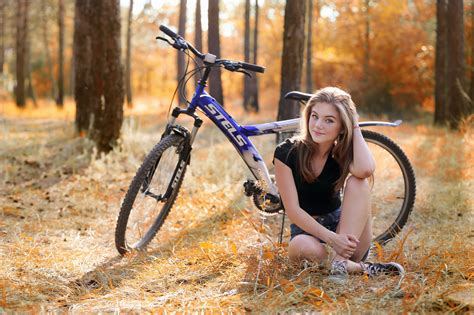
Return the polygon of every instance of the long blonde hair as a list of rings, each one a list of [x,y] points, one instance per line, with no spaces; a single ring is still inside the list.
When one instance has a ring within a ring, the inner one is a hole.
[[[335,190],[338,191],[343,187],[345,180],[349,173],[349,166],[353,160],[353,136],[355,105],[348,93],[336,87],[326,87],[315,92],[304,108],[302,121],[301,132],[296,138],[297,162],[298,168],[303,180],[309,183],[315,181],[317,177],[314,173],[312,167],[312,159],[318,152],[318,145],[313,141],[309,131],[309,123],[312,107],[318,103],[327,103],[333,105],[339,113],[341,120],[341,131],[335,142],[334,146],[331,153],[341,169],[341,177],[336,181]]]

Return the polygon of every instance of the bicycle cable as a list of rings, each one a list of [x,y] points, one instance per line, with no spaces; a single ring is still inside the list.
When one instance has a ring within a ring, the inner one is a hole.
[[[168,108],[167,117],[169,123],[169,119],[172,106],[177,93],[180,93],[177,95],[181,95],[180,90],[181,87],[184,79],[187,74],[187,70],[189,65],[189,54],[186,50],[185,52],[187,56],[188,54],[188,60],[183,76],[181,76],[175,89]],[[189,72],[192,72],[196,69],[193,69],[193,70]]]
[[[179,94],[179,103],[183,102],[182,101],[186,104],[188,104],[189,103],[186,97],[186,81],[185,83],[186,76],[188,73],[189,66],[190,62],[190,58],[191,59],[189,54],[186,49],[184,52],[185,54],[188,58],[187,59],[186,66],[184,70],[184,76],[183,74],[182,80],[178,81],[182,84],[178,84],[180,85]]]
[[[168,108],[167,116],[169,122],[169,118],[171,110],[172,105],[177,93],[184,99],[187,104],[190,104],[190,101],[186,98],[185,89],[186,86],[189,79],[196,75],[199,71],[201,73],[202,70],[206,68],[207,67],[203,65],[201,66],[196,62],[195,58],[192,57],[187,50],[183,52],[187,55],[188,59],[188,60],[184,73],[181,77],[178,82],[178,84],[173,94],[170,104]],[[194,63],[196,67],[197,68],[191,69],[193,70],[188,71],[190,60],[191,59]]]

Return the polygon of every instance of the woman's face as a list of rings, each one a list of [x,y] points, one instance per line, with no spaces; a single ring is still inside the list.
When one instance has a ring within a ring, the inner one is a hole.
[[[308,128],[311,136],[314,142],[319,144],[332,143],[336,140],[342,129],[342,124],[340,115],[338,111],[334,105],[326,103],[316,103],[312,108],[310,113],[309,124]]]

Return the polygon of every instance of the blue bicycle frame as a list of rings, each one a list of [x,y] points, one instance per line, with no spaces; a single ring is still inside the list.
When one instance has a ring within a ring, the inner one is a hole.
[[[233,145],[251,172],[258,181],[263,184],[267,193],[278,196],[278,191],[276,186],[272,181],[267,167],[260,154],[251,141],[249,137],[276,133],[288,131],[297,131],[300,126],[300,118],[278,121],[255,125],[241,126],[228,114],[218,102],[205,91],[203,85],[198,84],[194,95],[187,109],[179,111],[197,118],[194,114],[196,109],[200,109],[221,131]],[[394,127],[399,125],[402,121],[397,121],[393,123],[376,121],[361,122],[360,127],[373,126],[390,126]],[[190,145],[192,145],[200,125],[195,125],[191,133]],[[168,124],[173,127],[176,117],[173,117]]]

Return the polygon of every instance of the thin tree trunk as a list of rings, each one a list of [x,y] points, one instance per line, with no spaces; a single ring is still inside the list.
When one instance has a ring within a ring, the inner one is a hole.
[[[58,107],[63,107],[64,100],[64,0],[58,0],[58,20],[59,36],[58,59],[58,92],[57,96],[56,103]]]
[[[69,81],[69,91],[68,89],[69,95],[74,95],[75,85],[75,67],[74,56],[73,56],[70,61]]]
[[[447,19],[446,0],[437,0],[437,11],[436,40],[435,72],[435,102],[434,123],[440,125],[445,124],[447,120],[446,114],[447,104],[447,32],[446,17]]]
[[[259,26],[258,28],[259,22],[259,7],[258,0],[255,0],[255,23],[254,28],[253,51],[253,62],[254,64],[258,64],[258,34]],[[253,103],[252,101],[253,108],[255,112],[259,112],[259,97],[258,78],[257,74],[254,74],[252,82],[252,97]]]
[[[302,69],[304,57],[305,29],[306,1],[287,1],[285,8],[283,43],[283,50],[281,74],[281,89],[277,120],[294,118],[298,116],[300,109],[296,101],[287,100],[284,98],[285,94],[293,90],[300,90]],[[290,134],[283,134],[277,138],[278,143]]]
[[[181,36],[185,38],[186,16],[186,12],[187,0],[180,0],[179,20],[179,24],[178,33]],[[183,52],[177,51],[177,80],[178,84],[185,72],[185,56]],[[180,105],[186,105],[186,98],[179,92],[179,101]],[[187,93],[183,88],[182,93]]]
[[[133,0],[130,0],[130,5],[129,9],[127,26],[126,59],[126,71],[125,69],[126,74],[125,78],[126,82],[126,92],[127,104],[130,109],[133,105],[132,104],[132,97],[131,74],[131,42],[132,30],[133,4]]]
[[[81,135],[88,134],[91,125],[92,99],[92,77],[90,71],[92,57],[91,32],[90,16],[93,9],[92,0],[75,0],[75,7],[73,53],[74,67],[74,96],[76,104],[76,112],[75,123],[77,132]]]
[[[471,0],[471,52],[471,63],[470,74],[471,78],[470,85],[470,101],[471,101],[469,113],[474,113],[474,0]]]
[[[364,54],[364,62],[363,66],[364,72],[364,79],[367,85],[368,85],[370,80],[369,76],[370,74],[370,0],[365,0],[365,33]]]
[[[31,99],[34,107],[38,107],[37,100],[31,73],[30,54],[31,47],[30,46],[29,40],[27,38],[27,44],[26,42],[27,47],[27,51],[26,56],[27,56],[26,61],[27,81],[28,83],[27,87],[28,95]]]
[[[458,129],[460,123],[467,111],[467,104],[463,95],[464,93],[463,85],[464,81],[464,34],[463,11],[463,1],[461,0],[452,1],[448,1],[447,12],[447,22],[449,31],[448,33],[447,40],[449,52],[448,57],[448,75],[449,89],[448,87],[449,111],[448,118],[451,129]]]
[[[5,15],[6,1],[8,0],[0,0],[0,75],[3,74],[5,55],[5,35],[6,13]]]
[[[313,56],[312,47],[312,38],[313,16],[313,0],[308,0],[308,13],[307,34],[307,38],[306,61],[306,90],[309,94],[313,92],[312,67],[312,60]]]
[[[54,75],[52,60],[49,47],[48,32],[48,19],[47,12],[48,6],[47,8],[46,0],[41,0],[42,26],[42,30],[44,50],[46,58],[46,62],[48,67],[48,72],[51,85],[51,98],[53,99],[57,96],[56,89],[56,84],[55,80]]]
[[[36,98],[36,95],[33,83],[31,72],[31,49],[30,38],[28,30],[29,16],[29,4],[30,6],[29,0],[25,0],[25,12],[24,19],[23,23],[25,32],[25,56],[26,78],[28,83],[27,87],[27,91],[28,95],[31,99],[34,107],[38,106]]]
[[[219,16],[219,0],[209,0],[208,13],[208,39],[209,53],[216,55],[219,59],[221,54],[220,51]],[[221,77],[221,72],[220,68],[213,68],[210,75],[209,82],[210,87],[209,88],[211,95],[224,107],[223,91]]]
[[[15,87],[16,103],[18,107],[25,107],[26,105],[25,85],[26,65],[26,46],[27,24],[27,0],[18,0],[17,3],[16,28],[16,78],[17,82]]]
[[[202,48],[203,46],[202,42],[202,38],[201,9],[201,2],[200,0],[196,0],[195,24],[195,47],[198,51],[202,52]],[[196,84],[197,84],[201,76],[197,75],[196,74],[195,79]],[[197,60],[199,66],[201,64],[200,60]]]
[[[245,23],[244,36],[244,61],[248,63],[250,62],[250,0],[245,0],[245,10],[244,19]],[[251,78],[244,74],[244,81],[243,106],[245,111],[249,111],[250,106],[251,108],[250,101],[251,97],[250,94],[251,86],[250,88],[251,82]]]

